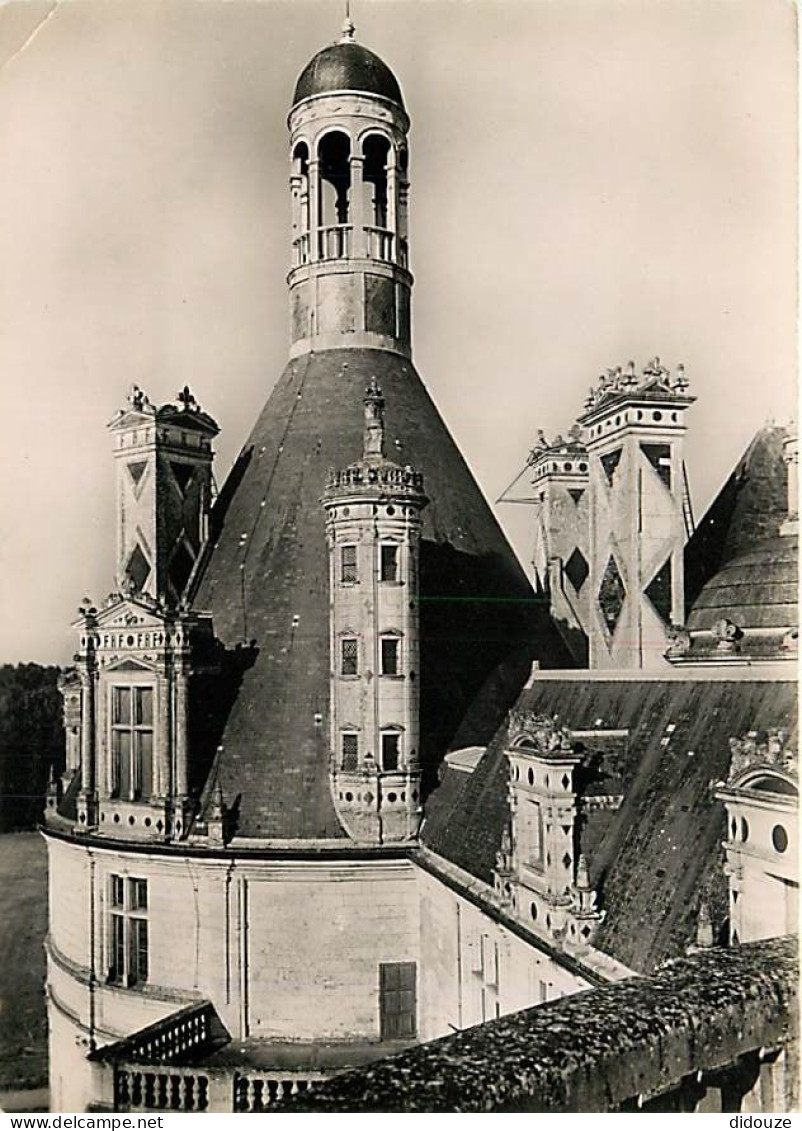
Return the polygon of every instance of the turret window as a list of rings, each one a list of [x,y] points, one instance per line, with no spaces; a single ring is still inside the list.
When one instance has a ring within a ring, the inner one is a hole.
[[[386,636],[381,638],[380,645],[380,667],[381,675],[388,676],[396,676],[400,674],[400,641],[398,637],[394,636]]]
[[[343,545],[340,551],[341,573],[341,584],[354,584],[358,582],[357,551],[356,545]]]
[[[399,768],[400,756],[400,734],[392,732],[384,732],[381,737],[381,756],[382,762],[381,766],[382,770],[390,772],[395,771]]]
[[[153,737],[153,688],[148,686],[113,686],[111,690],[111,796],[127,800],[138,800],[149,797],[152,791]]]
[[[148,881],[143,879],[111,875],[110,880],[110,903],[108,949],[108,981],[131,986],[147,981],[149,961],[148,924]]]
[[[341,640],[341,674],[344,676],[355,676],[359,674],[358,653],[358,640],[354,637],[346,637]]]
[[[379,576],[381,582],[397,582],[399,578],[398,546],[393,544],[383,544],[380,548],[380,567]]]
[[[341,762],[343,771],[353,771],[357,769],[358,765],[358,733],[345,733],[342,735],[341,756]]]

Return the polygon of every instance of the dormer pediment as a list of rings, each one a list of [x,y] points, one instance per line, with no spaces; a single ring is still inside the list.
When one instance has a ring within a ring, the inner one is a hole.
[[[165,628],[168,620],[167,616],[136,597],[123,596],[99,612],[96,619],[98,628],[103,631],[130,628],[139,630]]]
[[[135,659],[131,657],[123,657],[117,660],[112,660],[105,668],[106,674],[146,674],[150,675],[156,672],[156,665],[144,659]]]
[[[153,405],[147,404],[142,409],[130,408],[120,410],[112,419],[107,426],[110,430],[117,431],[145,427],[155,423],[156,411]]]

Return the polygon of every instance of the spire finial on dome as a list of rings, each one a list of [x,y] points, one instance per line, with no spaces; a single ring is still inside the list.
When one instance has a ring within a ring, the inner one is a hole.
[[[350,0],[346,0],[345,7],[345,18],[343,22],[342,29],[341,42],[352,42],[355,37],[355,26],[351,18],[350,11]]]

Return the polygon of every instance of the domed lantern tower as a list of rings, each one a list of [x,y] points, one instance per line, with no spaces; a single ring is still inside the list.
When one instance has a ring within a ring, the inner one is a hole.
[[[316,55],[299,77],[288,122],[290,132],[293,259],[290,274],[292,357],[304,352],[347,345],[387,348],[410,355],[410,288],[407,239],[408,157],[406,137],[409,125],[397,79],[379,57],[355,41],[354,24],[346,18],[341,39]]]
[[[416,745],[423,795],[436,782],[438,765],[451,745],[487,742],[531,670],[533,659],[546,668],[570,663],[550,619],[546,600],[539,603],[412,362],[407,227],[409,121],[398,80],[379,57],[357,42],[349,19],[339,40],[319,51],[299,74],[288,118],[290,163],[290,355],[222,492],[212,520],[213,546],[193,585],[192,604],[213,614],[216,633],[227,649],[248,648],[250,660],[222,729],[214,772],[226,805],[239,798],[235,835],[266,840],[364,839],[332,796],[330,773],[331,697],[329,565],[325,518],[320,503],[329,468],[342,468],[362,449],[365,388],[375,379],[388,408],[385,441],[388,458],[425,476],[428,504],[422,513],[419,546],[419,741]],[[493,675],[493,699],[472,709]],[[205,791],[202,812],[211,804]]]

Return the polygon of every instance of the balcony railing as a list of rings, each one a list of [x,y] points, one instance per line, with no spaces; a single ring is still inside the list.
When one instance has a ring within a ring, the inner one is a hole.
[[[310,1091],[315,1081],[326,1079],[324,1075],[288,1077],[286,1073],[282,1074],[267,1074],[261,1073],[257,1075],[242,1076],[235,1074],[233,1088],[233,1108],[234,1112],[255,1113],[264,1111],[285,1099]]]
[[[149,1069],[140,1065],[114,1065],[114,1108],[115,1112],[138,1111],[162,1111],[205,1112],[212,1110],[230,1110],[230,1108],[213,1106],[209,1075],[193,1069],[171,1067],[162,1069],[156,1067]]]
[[[322,260],[347,258],[351,257],[352,225],[335,225],[318,229],[318,258]]]
[[[319,228],[316,234],[317,257],[319,261],[366,257],[389,263],[396,263],[405,269],[408,265],[408,241],[389,229],[373,226],[363,226],[363,241],[354,240],[353,225],[338,224]],[[309,231],[295,238],[293,242],[293,266],[307,265],[311,260],[312,242]]]
[[[293,242],[293,248],[294,266],[299,266],[307,264],[310,259],[310,238],[308,232],[296,238]]]
[[[259,1113],[266,1111],[281,1102],[310,1091],[315,1082],[326,1079],[323,1074],[295,1075],[285,1072],[258,1072],[245,1076],[234,1068],[212,1067],[152,1067],[130,1063],[114,1065],[113,1109],[118,1112],[146,1111]]]

